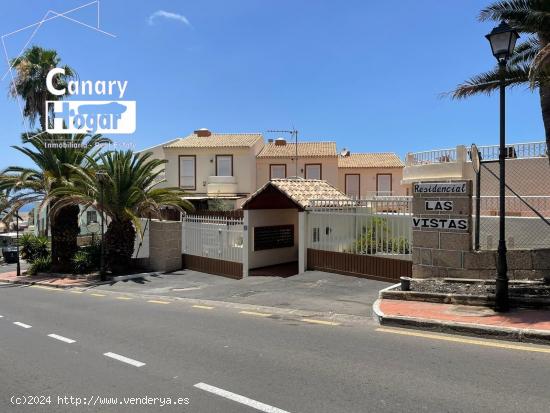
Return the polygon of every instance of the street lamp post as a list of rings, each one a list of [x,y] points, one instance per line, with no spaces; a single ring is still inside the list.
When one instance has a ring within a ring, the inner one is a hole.
[[[101,231],[100,268],[100,277],[101,281],[106,281],[104,250],[104,229],[105,215],[103,210],[104,194],[104,183],[107,176],[106,171],[96,171],[96,178],[99,184],[100,188],[100,204],[101,224]]]
[[[16,234],[17,254],[17,266],[16,273],[17,277],[21,276],[20,261],[20,254],[19,235],[19,210],[17,210],[16,213]]]
[[[519,37],[518,33],[505,22],[503,21],[499,26],[494,28],[486,37],[489,41],[491,46],[492,52],[498,62],[500,79],[500,138],[499,161],[500,178],[499,183],[499,235],[497,269],[495,300],[495,307],[496,311],[504,312],[509,310],[508,283],[506,254],[507,254],[505,235],[505,161],[506,157],[505,134],[505,92],[506,66],[508,59],[513,52],[516,42]]]

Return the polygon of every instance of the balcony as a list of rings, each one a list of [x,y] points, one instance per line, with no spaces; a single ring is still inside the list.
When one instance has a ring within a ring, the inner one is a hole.
[[[455,148],[412,153],[407,154],[406,161],[406,165],[403,172],[403,183],[410,183],[423,180],[438,180],[471,179],[473,176],[469,155],[470,147],[460,145]],[[527,159],[530,164],[541,163],[542,167],[547,158],[547,148],[545,142],[529,142],[525,143],[507,144],[506,158],[515,162],[516,160],[524,164]],[[490,146],[478,146],[482,160],[489,161],[498,160],[499,148],[498,144]]]
[[[232,176],[209,176],[207,179],[207,196],[226,195],[235,195],[237,192],[237,181],[236,177]]]

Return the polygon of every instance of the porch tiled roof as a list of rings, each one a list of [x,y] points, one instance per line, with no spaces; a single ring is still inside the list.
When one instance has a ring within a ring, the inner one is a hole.
[[[336,142],[298,142],[298,157],[333,157],[337,156],[336,146]],[[284,145],[277,145],[274,143],[267,143],[257,157],[260,158],[287,158],[296,156],[296,143],[287,143]]]
[[[393,168],[404,167],[404,164],[400,158],[394,153],[353,153],[348,156],[339,156],[338,163],[338,168]]]
[[[209,136],[200,137],[195,134],[192,134],[180,139],[163,147],[166,148],[210,148],[231,147],[235,148],[240,147],[244,148],[252,146],[262,139],[262,133],[213,133]]]
[[[255,192],[249,198],[243,205],[243,208],[249,202],[270,186],[275,187],[303,209],[307,208],[312,200],[350,200],[350,198],[324,180],[306,179],[290,179],[272,179]]]

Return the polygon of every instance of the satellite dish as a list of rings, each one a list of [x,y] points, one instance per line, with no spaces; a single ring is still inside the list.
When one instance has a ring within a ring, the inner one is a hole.
[[[350,151],[348,150],[349,149],[343,148],[340,153],[341,156],[344,157],[345,157],[350,155]]]
[[[480,168],[481,158],[480,153],[476,145],[472,143],[470,150],[470,158],[472,162],[472,166],[474,170],[475,173],[478,174],[480,170]]]

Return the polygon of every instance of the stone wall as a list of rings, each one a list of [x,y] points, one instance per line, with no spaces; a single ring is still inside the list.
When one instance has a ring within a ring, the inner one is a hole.
[[[511,279],[531,279],[550,278],[550,249],[537,249],[533,250],[507,250],[508,277]],[[465,252],[463,257],[464,267],[464,272],[455,274],[454,277],[463,276],[467,278],[480,279],[495,279],[496,273],[497,251],[473,251],[471,252]]]
[[[467,229],[413,228],[412,244],[413,274],[413,278],[425,278],[456,277],[467,278],[467,271],[464,266],[464,255],[472,251],[472,210],[472,188],[471,181],[465,181],[466,189],[464,193],[443,194],[439,193],[416,193],[413,185],[413,218],[460,219],[467,219]],[[453,201],[452,211],[430,211],[426,209],[426,201]],[[426,185],[431,182],[422,182]],[[443,181],[436,184],[445,184]]]
[[[178,221],[159,221],[153,220],[150,222],[149,237],[149,266],[152,271],[157,271],[168,272],[182,269],[182,224]]]

